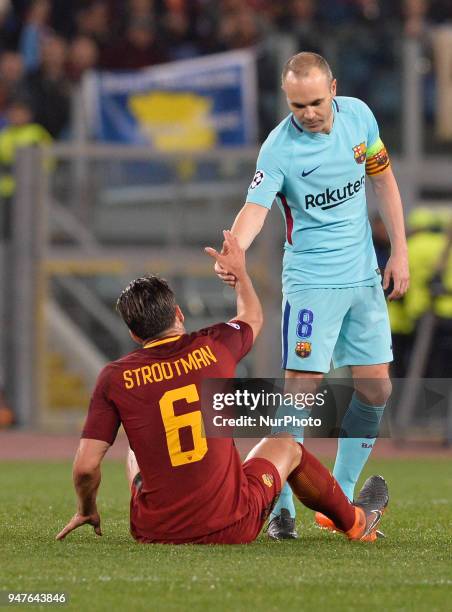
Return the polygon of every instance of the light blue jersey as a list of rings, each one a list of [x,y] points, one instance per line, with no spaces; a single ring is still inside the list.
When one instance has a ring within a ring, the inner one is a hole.
[[[283,263],[283,289],[286,296],[307,288],[338,288],[376,285],[381,282],[368,219],[365,191],[366,161],[377,152],[371,161],[378,172],[388,166],[388,159],[377,155],[384,147],[380,139],[376,119],[366,104],[358,99],[349,97],[336,97],[333,102],[334,120],[330,134],[311,133],[302,129],[291,114],[274,129],[263,144],[258,158],[256,173],[249,188],[246,201],[270,208],[275,199],[282,212],[286,225],[285,253]]]

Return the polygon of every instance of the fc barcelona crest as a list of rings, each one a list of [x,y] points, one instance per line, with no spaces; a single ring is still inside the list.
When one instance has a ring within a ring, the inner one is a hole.
[[[300,341],[302,342],[297,342],[295,349],[296,354],[301,358],[306,358],[310,356],[312,346],[310,342],[304,341]]]
[[[389,160],[386,148],[383,148],[381,151],[376,154],[375,154],[374,158],[377,164],[377,166],[383,166],[387,164]]]
[[[356,163],[360,164],[365,163],[366,159],[366,152],[367,148],[365,142],[363,142],[353,147],[354,156]]]

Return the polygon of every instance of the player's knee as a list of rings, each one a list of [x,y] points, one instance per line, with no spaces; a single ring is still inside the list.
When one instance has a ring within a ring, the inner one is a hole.
[[[298,443],[294,438],[290,437],[291,438],[286,438],[288,446],[288,450],[292,459],[291,464],[291,471],[293,471],[300,463],[302,456],[303,448],[302,444]]]
[[[359,399],[369,406],[382,406],[386,404],[390,397],[392,392],[392,384],[389,378],[367,381],[362,381],[362,384],[358,384],[356,387]]]

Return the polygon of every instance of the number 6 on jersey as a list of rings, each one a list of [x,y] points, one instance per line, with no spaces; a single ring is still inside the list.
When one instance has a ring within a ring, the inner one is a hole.
[[[205,436],[203,437],[203,428],[202,415],[200,410],[196,410],[182,415],[175,415],[174,410],[174,403],[180,400],[184,400],[189,404],[199,401],[199,395],[195,384],[191,384],[186,386],[178,388],[165,392],[159,402],[161,414],[166,434],[167,444],[170,458],[172,466],[175,467],[199,461],[204,457],[208,450]],[[179,430],[185,427],[190,427],[192,432],[194,449],[187,451],[182,451],[180,441]]]

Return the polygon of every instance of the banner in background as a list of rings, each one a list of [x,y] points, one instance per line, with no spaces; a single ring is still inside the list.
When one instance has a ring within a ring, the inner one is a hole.
[[[137,145],[151,145],[155,150],[163,152],[208,150],[218,146],[252,145],[256,142],[257,126],[255,58],[253,51],[236,51],[171,63],[128,73],[101,72],[89,75],[84,84],[84,94],[90,113],[91,131],[96,139],[106,142],[123,143]]]

